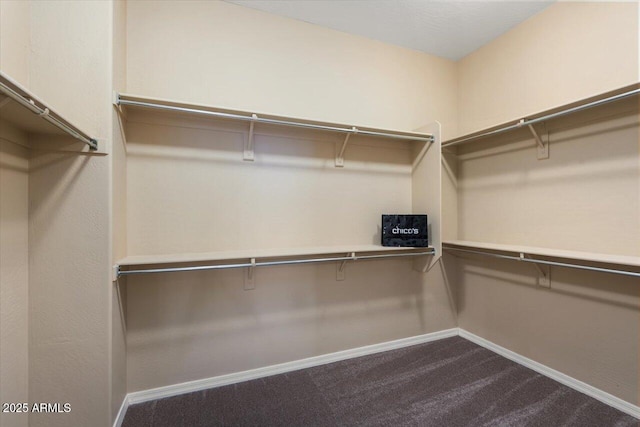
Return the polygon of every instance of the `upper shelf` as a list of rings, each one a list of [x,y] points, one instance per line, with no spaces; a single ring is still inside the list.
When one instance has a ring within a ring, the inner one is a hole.
[[[355,134],[395,139],[429,142],[433,141],[433,135],[424,133],[393,130],[367,127],[360,127],[338,123],[325,122],[313,120],[238,110],[233,110],[214,106],[193,104],[168,100],[145,97],[120,93],[115,104],[123,106],[155,109],[193,114],[204,115],[221,119],[236,120],[248,122],[296,127],[347,134]]]
[[[350,136],[359,135],[399,140],[425,142],[430,143],[435,141],[432,134],[365,127],[361,127],[350,125],[283,116],[239,110],[233,110],[214,106],[193,104],[163,99],[145,97],[121,93],[116,96],[115,105],[131,108],[142,108],[205,116],[225,120],[243,121],[249,124],[249,137],[245,144],[243,158],[250,161],[254,160],[253,144],[254,124],[263,124],[301,128],[326,132],[345,134],[345,140],[336,155],[336,166],[343,166],[344,162],[343,156]]]
[[[530,116],[489,128],[442,142],[442,148],[449,147],[474,141],[491,136],[518,129],[525,127],[529,127],[540,148],[544,149],[545,142],[539,136],[533,128],[533,125],[560,117],[624,99],[640,94],[640,84],[635,84],[607,92],[588,98],[552,109],[547,110]]]
[[[31,134],[70,135],[88,145],[90,150],[98,150],[98,141],[70,123],[30,92],[5,74],[0,71],[0,118],[21,130]]]

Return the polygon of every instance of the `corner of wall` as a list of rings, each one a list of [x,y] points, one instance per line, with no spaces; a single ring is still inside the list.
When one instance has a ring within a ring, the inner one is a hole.
[[[110,104],[109,109],[110,126],[109,131],[110,135],[109,178],[110,266],[116,264],[118,260],[126,256],[126,148],[118,112]],[[125,287],[120,281],[111,282],[111,292],[109,318],[110,362],[110,426],[122,421],[124,407],[126,411],[126,348]],[[119,92],[124,90],[126,83],[126,0],[113,0],[111,5],[110,36],[110,86],[112,92]]]

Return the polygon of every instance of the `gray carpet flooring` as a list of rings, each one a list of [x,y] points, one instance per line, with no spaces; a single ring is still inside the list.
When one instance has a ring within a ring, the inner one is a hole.
[[[433,342],[288,373],[130,406],[124,418],[123,427],[164,426],[176,427],[223,426],[545,426],[640,426],[636,419],[460,337],[453,337]]]

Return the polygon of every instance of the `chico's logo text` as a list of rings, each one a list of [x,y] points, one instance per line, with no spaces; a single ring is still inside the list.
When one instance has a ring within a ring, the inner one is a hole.
[[[415,228],[400,228],[398,225],[391,230],[393,235],[394,234],[419,234],[419,229]]]

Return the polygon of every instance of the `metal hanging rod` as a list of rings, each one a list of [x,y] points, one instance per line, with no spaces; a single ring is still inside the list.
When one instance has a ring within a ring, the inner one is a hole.
[[[351,134],[355,134],[404,140],[428,142],[434,142],[434,135],[427,134],[406,132],[398,133],[384,132],[360,129],[355,127],[342,127],[322,125],[317,124],[261,117],[255,114],[250,114],[246,115],[207,110],[195,108],[174,106],[151,102],[124,99],[118,94],[117,101],[117,105],[133,106],[170,111],[182,112],[209,116],[226,119],[238,120],[255,123],[261,123],[294,127]]]
[[[532,119],[523,119],[514,124],[490,131],[475,135],[472,135],[464,138],[442,143],[442,148],[453,146],[469,142],[473,140],[479,139],[532,125],[566,115],[595,107],[620,100],[640,93],[640,89],[635,89],[623,93],[587,103]]]
[[[596,267],[592,267],[578,264],[563,263],[529,258],[524,257],[525,253],[521,253],[520,257],[504,255],[487,252],[463,249],[448,247],[444,247],[443,250],[462,252],[475,254],[492,257],[520,261],[525,262],[570,268],[609,273],[631,276],[636,277],[640,277],[640,272],[635,272],[624,270],[612,269]]]
[[[44,106],[38,106],[35,100],[8,77],[1,75],[0,86],[0,91],[18,103],[73,137],[83,142],[89,146],[90,150],[98,150],[98,143],[96,139],[92,138],[68,123]]]
[[[248,262],[228,264],[182,267],[156,268],[135,270],[122,270],[120,265],[117,266],[117,276],[138,274],[161,273],[214,270],[221,269],[244,268],[298,264],[327,262],[340,261],[353,261],[367,259],[371,259],[401,257],[409,257],[431,255],[435,255],[435,249],[431,248],[425,251],[406,253],[378,254],[376,255],[358,255],[334,257],[303,259],[274,261],[254,262]]]

